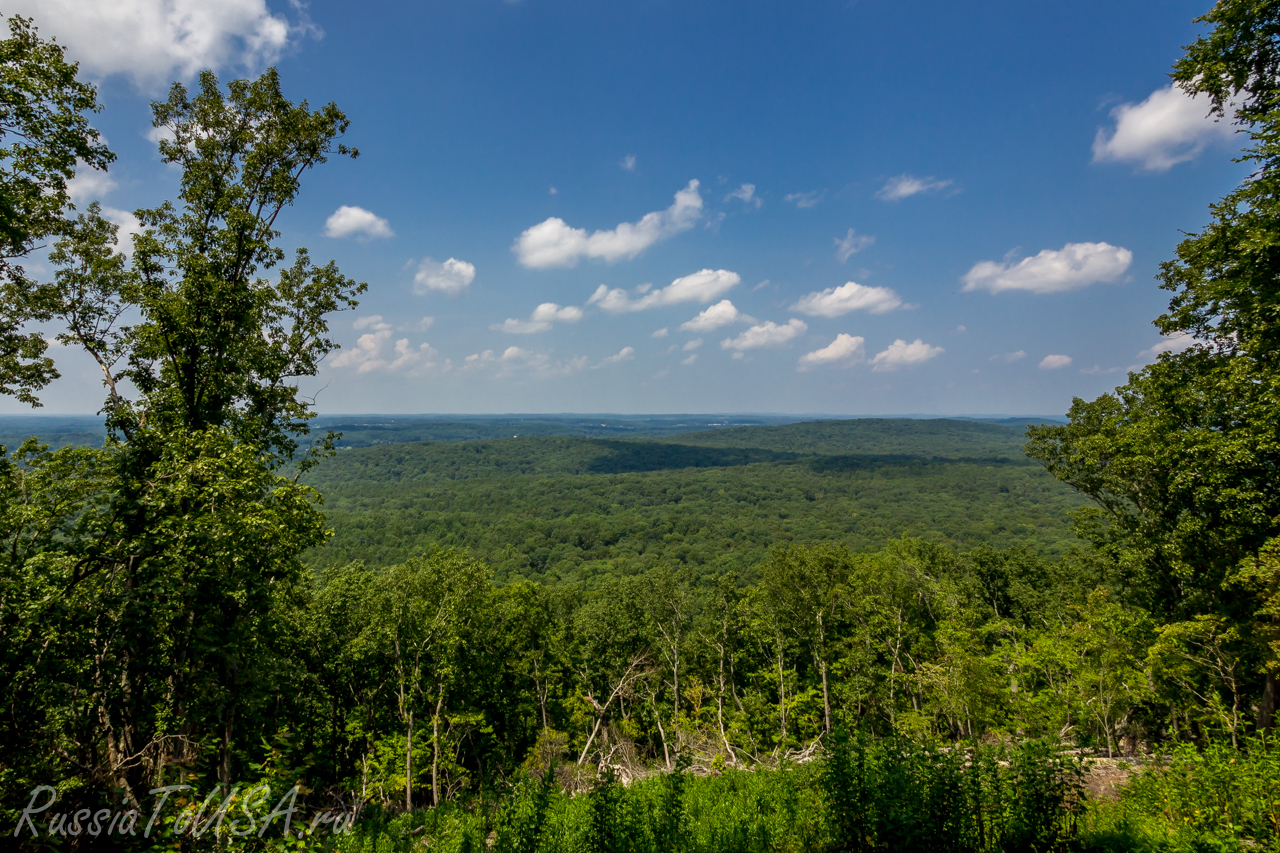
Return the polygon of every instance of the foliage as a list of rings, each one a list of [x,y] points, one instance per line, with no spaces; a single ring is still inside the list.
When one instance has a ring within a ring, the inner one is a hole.
[[[1211,207],[1211,224],[1180,242],[1174,259],[1161,264],[1160,286],[1172,294],[1168,311],[1154,322],[1162,333],[1188,345],[1183,350],[1162,353],[1156,363],[1129,376],[1127,384],[1092,402],[1074,401],[1066,427],[1031,427],[1028,452],[1059,477],[1096,501],[1099,509],[1081,516],[1080,529],[1130,571],[1134,588],[1161,617],[1186,623],[1207,616],[1226,618],[1239,643],[1243,665],[1234,676],[1240,692],[1257,697],[1256,721],[1269,728],[1277,702],[1276,662],[1265,640],[1274,631],[1257,590],[1238,582],[1239,572],[1255,565],[1262,548],[1280,533],[1280,252],[1280,116],[1275,77],[1280,4],[1258,0],[1222,0],[1199,21],[1212,26],[1175,66],[1174,80],[1189,94],[1207,93],[1219,115],[1236,120],[1251,141],[1243,157],[1254,169],[1241,185]]]
[[[68,184],[79,163],[86,168],[104,170],[114,158],[88,120],[88,115],[99,110],[95,87],[77,78],[78,65],[66,61],[64,49],[55,42],[41,40],[30,19],[14,16],[7,20],[10,38],[0,41],[0,391],[31,405],[39,405],[35,392],[59,376],[51,359],[44,355],[48,344],[38,332],[23,330],[28,321],[46,319],[46,311],[32,295],[33,285],[20,265],[13,263],[33,250],[38,242],[61,231],[63,211],[69,204]]]
[[[935,453],[915,422],[885,422],[872,433],[863,420],[783,427],[805,443],[819,427],[840,453],[817,456],[783,449],[722,448],[705,446],[715,435],[658,442],[549,438],[397,445],[347,451],[307,474],[304,480],[323,492],[335,539],[308,558],[315,566],[331,566],[358,559],[375,566],[392,564],[436,548],[465,547],[490,563],[501,583],[516,578],[582,581],[598,575],[635,573],[668,561],[696,580],[729,573],[751,577],[774,544],[835,542],[870,550],[904,534],[951,541],[966,547],[1027,545],[1047,554],[1060,554],[1074,543],[1062,515],[1080,499],[1022,458],[1014,431],[992,426],[961,446],[972,425],[961,424]],[[911,440],[921,455],[885,453]],[[780,442],[776,431],[760,441]]]

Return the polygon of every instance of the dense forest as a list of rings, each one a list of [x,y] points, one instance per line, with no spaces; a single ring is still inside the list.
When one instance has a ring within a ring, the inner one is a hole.
[[[97,92],[29,20],[10,18],[0,108],[1,153],[0,390],[31,406],[58,376],[49,341],[84,351],[103,373],[102,440],[20,441],[0,455],[0,819],[21,849],[224,849],[593,851],[1274,849],[1280,842],[1280,751],[1273,740],[1280,665],[1280,287],[1276,286],[1280,196],[1280,3],[1221,0],[1174,71],[1175,82],[1242,126],[1255,170],[1161,269],[1171,306],[1156,327],[1192,339],[1095,401],[1075,400],[1067,424],[999,425],[937,419],[775,422],[656,418],[630,434],[536,421],[524,437],[510,422],[377,426],[350,443],[321,430],[298,386],[333,349],[327,318],[354,305],[367,287],[300,249],[287,256],[273,223],[298,198],[308,170],[354,155],[340,108],[289,102],[275,72],[224,83],[208,72],[152,105],[161,158],[180,176],[176,199],[142,211],[128,258],[98,206],[71,208],[66,182],[79,170],[108,168],[113,156],[90,123]],[[21,262],[47,242],[53,280],[35,281]]]
[[[1007,427],[958,421],[861,419],[691,433],[660,441],[542,438],[393,445],[351,450],[309,472],[305,479],[321,493],[335,537],[307,558],[315,566],[334,566],[357,558],[372,566],[393,563],[440,548],[466,548],[491,566],[497,579],[574,580],[645,570],[666,561],[692,579],[729,574],[755,579],[767,552],[776,544],[838,542],[859,550],[875,550],[905,534],[948,543],[964,550],[980,545],[1029,548],[1044,555],[1060,555],[1073,544],[1068,515],[1082,500],[1023,454],[1020,431]]]

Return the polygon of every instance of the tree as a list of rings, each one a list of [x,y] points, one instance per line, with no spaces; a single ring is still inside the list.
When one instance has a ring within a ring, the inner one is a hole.
[[[404,774],[405,810],[413,809],[413,750],[416,713],[424,701],[430,712],[432,761],[431,769],[432,805],[440,804],[441,723],[447,710],[446,700],[455,680],[462,675],[459,656],[474,618],[485,609],[489,588],[489,572],[485,565],[457,551],[444,551],[426,559],[415,559],[386,570],[378,581],[379,589],[371,601],[374,609],[367,615],[377,640],[392,663],[395,676],[394,692],[398,714],[405,728]]]
[[[1199,20],[1212,26],[1175,66],[1174,80],[1189,94],[1207,93],[1217,114],[1239,122],[1252,142],[1242,158],[1256,169],[1241,186],[1212,207],[1213,220],[1202,232],[1187,236],[1160,270],[1161,287],[1172,293],[1168,312],[1154,322],[1162,333],[1192,344],[1182,352],[1164,352],[1156,363],[1130,376],[1127,384],[1092,402],[1073,401],[1068,426],[1031,428],[1027,454],[1040,459],[1052,473],[1096,500],[1099,509],[1081,516],[1079,530],[1109,552],[1145,593],[1146,603],[1163,617],[1184,620],[1211,613],[1241,624],[1264,618],[1258,597],[1234,579],[1280,531],[1280,86],[1276,72],[1280,69],[1280,3],[1257,0],[1223,0]],[[1258,699],[1258,723],[1270,726],[1276,701],[1275,667],[1254,673],[1249,689]]]
[[[116,249],[116,228],[93,207],[65,226],[51,256],[58,270],[54,282],[24,289],[23,306],[31,318],[63,321],[59,339],[82,348],[98,361],[107,391],[108,444],[99,452],[27,453],[14,476],[55,487],[75,467],[92,472],[71,504],[58,507],[63,527],[35,553],[8,551],[0,565],[6,584],[36,574],[41,584],[1,603],[3,621],[41,629],[14,634],[28,638],[11,660],[36,655],[46,687],[78,698],[37,731],[6,729],[6,743],[39,744],[33,755],[58,755],[64,769],[130,792],[204,765],[226,783],[260,742],[237,736],[242,727],[260,732],[280,686],[288,681],[285,625],[279,616],[301,592],[301,554],[328,536],[315,493],[279,471],[297,452],[310,410],[295,381],[313,373],[334,344],[327,337],[326,313],[353,305],[364,286],[342,276],[333,263],[317,268],[302,249],[273,283],[263,274],[283,260],[275,219],[298,195],[302,174],[334,153],[355,155],[338,141],[348,122],[332,103],[318,110],[286,100],[274,70],[254,80],[231,81],[224,91],[212,73],[202,74],[197,95],[176,84],[167,100],[153,105],[155,124],[173,137],[161,143],[161,158],[182,168],[179,200],[138,213],[146,227],[127,262]],[[294,462],[303,469],[326,452],[330,437]],[[16,530],[29,510],[11,504],[0,509]]]
[[[829,734],[832,729],[832,708],[829,676],[832,659],[832,638],[838,636],[838,619],[847,603],[847,583],[850,570],[848,550],[834,546],[776,548],[764,566],[762,585],[776,620],[795,635],[798,641],[810,651],[821,681],[823,705],[823,732]]]
[[[10,38],[0,41],[0,393],[12,395],[30,405],[39,405],[35,392],[58,376],[52,361],[44,355],[47,345],[40,333],[23,330],[25,323],[41,319],[42,311],[31,299],[32,283],[16,260],[26,256],[43,239],[60,232],[69,197],[67,184],[78,167],[104,170],[114,158],[88,120],[88,115],[99,110],[94,86],[77,79],[78,65],[67,62],[61,45],[41,40],[31,20],[16,16],[8,19]]]

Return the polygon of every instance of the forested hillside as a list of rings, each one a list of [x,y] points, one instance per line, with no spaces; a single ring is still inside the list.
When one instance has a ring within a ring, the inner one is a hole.
[[[1067,513],[1083,501],[1023,455],[1017,429],[963,421],[862,419],[716,430],[656,441],[561,438],[516,438],[494,441],[401,444],[347,451],[317,467],[306,478],[325,496],[325,511],[336,535],[308,558],[316,566],[332,566],[355,559],[382,566],[445,547],[466,547],[493,566],[497,579],[579,580],[614,573],[632,573],[665,561],[682,566],[694,577],[730,572],[752,578],[771,546],[787,543],[840,542],[857,549],[876,549],[905,534],[968,548],[980,545],[1028,547],[1045,555],[1060,554],[1074,542]]]
[[[1280,100],[1280,1],[1221,0],[1174,79],[1249,132],[1253,172],[1161,270],[1173,301],[1156,326],[1174,342],[1113,393],[1073,403],[1068,424],[1029,427],[954,420],[753,421],[697,417],[357,422],[349,446],[317,426],[300,386],[335,348],[327,317],[354,306],[367,287],[298,248],[287,262],[275,216],[293,205],[308,170],[359,153],[342,141],[349,121],[336,105],[289,101],[276,71],[224,84],[210,71],[151,105],[159,152],[179,180],[175,200],[141,211],[128,255],[97,202],[76,211],[67,185],[78,170],[105,169],[113,157],[89,122],[97,92],[25,18],[10,18],[0,104],[23,104],[0,133],[13,172],[0,174],[0,391],[32,406],[58,376],[51,340],[95,360],[104,384],[101,441],[90,420],[45,420],[65,441],[23,440],[0,456],[0,829],[28,851],[94,850],[575,853],[1247,851],[1280,845],[1280,751],[1274,738],[1280,683]],[[1080,782],[1085,758],[1134,779],[1121,795]],[[49,243],[53,282],[37,282],[12,262]]]

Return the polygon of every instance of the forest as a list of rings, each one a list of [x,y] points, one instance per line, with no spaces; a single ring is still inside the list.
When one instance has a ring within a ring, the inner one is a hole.
[[[136,214],[143,227],[127,256],[97,203],[75,210],[66,189],[76,170],[107,170],[114,156],[91,124],[97,91],[29,19],[9,18],[1,103],[0,391],[32,407],[58,375],[50,343],[81,349],[103,374],[102,431],[62,422],[62,442],[20,437],[0,455],[0,829],[22,850],[910,851],[1280,850],[1280,749],[1274,741],[1280,650],[1280,315],[1280,3],[1220,0],[1174,70],[1174,81],[1241,125],[1254,171],[1160,269],[1171,303],[1156,328],[1195,340],[1131,374],[1113,393],[1074,402],[1065,423],[1006,424],[944,419],[798,420],[680,416],[609,420],[516,418],[403,423],[317,415],[298,387],[333,350],[330,317],[357,304],[367,285],[280,243],[275,218],[298,200],[306,174],[332,158],[357,156],[341,109],[287,100],[276,72],[223,82],[210,71],[151,105],[160,154],[179,177],[176,198]],[[52,281],[28,275],[23,260],[47,243]]]

